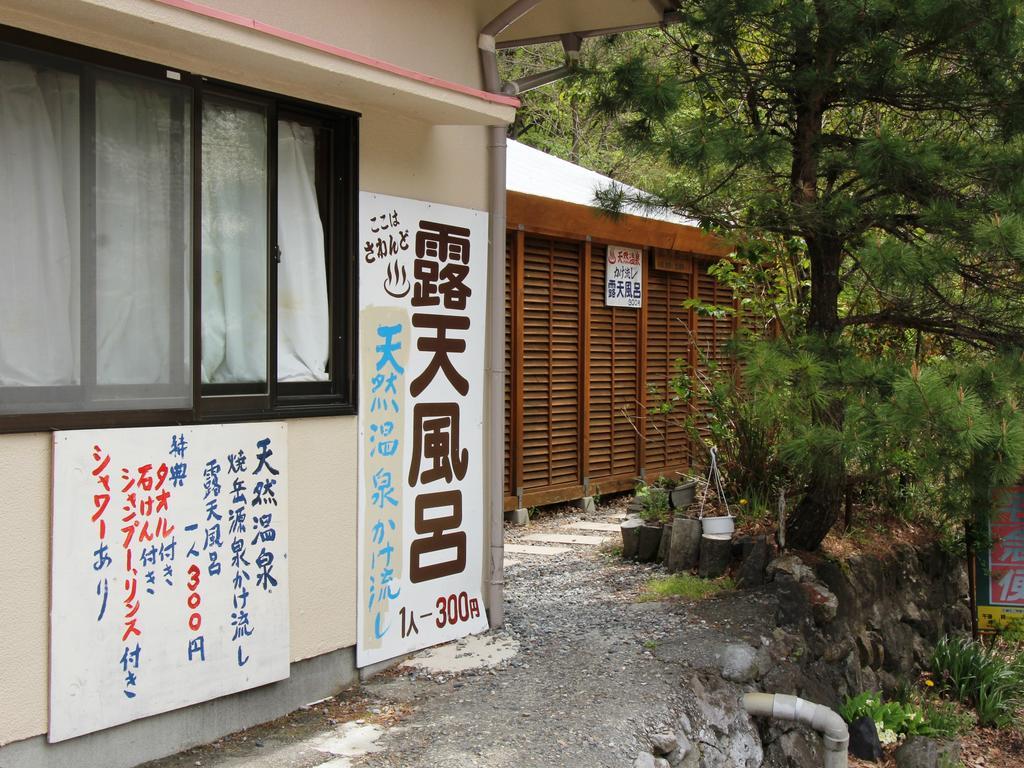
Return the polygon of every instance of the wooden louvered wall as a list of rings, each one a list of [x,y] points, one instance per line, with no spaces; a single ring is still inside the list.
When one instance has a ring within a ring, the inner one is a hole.
[[[518,362],[523,368],[522,393],[523,406],[522,427],[522,488],[526,491],[580,485],[579,421],[580,417],[580,248],[580,244],[526,236],[522,260],[523,270],[523,354]]]
[[[690,312],[681,309],[683,302],[690,298],[692,274],[651,270],[646,297],[647,311],[646,336],[646,390],[648,410],[646,436],[646,473],[649,477],[668,476],[690,462],[690,445],[684,422],[690,415],[689,405],[678,397],[675,379],[689,377],[690,331]]]
[[[650,479],[687,469],[692,452],[683,422],[690,406],[676,404],[669,412],[651,412],[673,395],[672,380],[701,367],[697,348],[712,359],[725,361],[725,346],[733,332],[735,318],[707,319],[681,307],[682,301],[699,296],[703,301],[732,304],[731,294],[707,272],[708,262],[675,253],[672,271],[656,269],[649,253],[644,268],[644,300],[642,310],[604,306],[605,245],[540,236],[518,230],[508,233],[506,281],[506,438],[505,509],[571,500],[594,492],[608,493],[631,488],[640,474]]]

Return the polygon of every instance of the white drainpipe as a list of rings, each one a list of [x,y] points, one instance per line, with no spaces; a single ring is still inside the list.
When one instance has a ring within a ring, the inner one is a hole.
[[[847,768],[849,736],[848,727],[842,717],[829,708],[792,695],[763,693],[748,693],[743,696],[742,703],[745,710],[751,715],[799,722],[807,725],[821,733],[825,752],[824,768]]]

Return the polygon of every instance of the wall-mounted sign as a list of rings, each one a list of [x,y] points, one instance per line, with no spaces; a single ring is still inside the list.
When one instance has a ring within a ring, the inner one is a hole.
[[[643,249],[609,245],[607,251],[605,290],[605,305],[635,308],[642,308],[643,272]]]
[[[984,629],[995,629],[1014,620],[1024,622],[1024,487],[1012,487],[997,491],[996,508],[989,523],[992,548],[986,553],[978,553],[976,579],[979,628]]]
[[[283,423],[56,432],[54,438],[50,717],[49,741],[54,742],[285,678],[289,676],[289,639],[287,537],[287,432]]]
[[[360,365],[359,570],[357,663],[361,667],[488,628],[480,592],[484,551],[483,423],[486,302],[487,216],[484,212],[364,192],[360,198]]]

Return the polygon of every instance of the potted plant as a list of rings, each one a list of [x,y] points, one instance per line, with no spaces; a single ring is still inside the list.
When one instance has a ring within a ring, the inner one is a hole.
[[[686,509],[694,501],[696,493],[697,481],[692,479],[688,479],[675,485],[670,492],[669,499],[672,509],[681,511]]]
[[[641,502],[640,518],[643,522],[639,532],[638,560],[645,563],[657,559],[665,523],[669,514],[669,491],[657,484],[641,486],[637,492],[637,497]]]

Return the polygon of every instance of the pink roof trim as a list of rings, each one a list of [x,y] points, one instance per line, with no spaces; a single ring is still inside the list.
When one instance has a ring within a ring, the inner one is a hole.
[[[361,54],[296,33],[266,24],[255,19],[238,15],[187,0],[152,0],[155,2],[228,23],[244,27],[343,59],[411,80],[470,96],[488,102],[517,108],[521,103],[517,98],[492,93],[416,71],[388,62]]]

